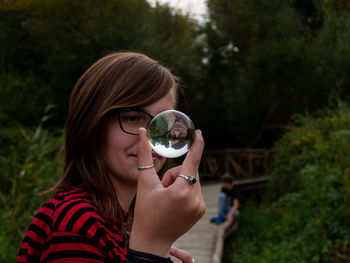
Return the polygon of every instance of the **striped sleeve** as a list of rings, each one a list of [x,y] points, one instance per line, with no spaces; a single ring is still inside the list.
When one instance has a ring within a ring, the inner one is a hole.
[[[47,203],[37,214],[30,227],[22,244],[17,262],[120,262],[127,262],[126,258],[127,250],[124,245],[125,243],[120,234],[120,229],[116,227],[112,229],[108,226],[88,197],[86,192],[75,190],[61,195],[52,201]]]
[[[17,262],[40,262],[40,255],[43,245],[51,232],[52,220],[51,216],[54,210],[54,203],[50,200],[38,211],[29,227],[27,232],[21,245],[19,253],[17,258]]]
[[[97,246],[96,247],[96,243],[85,237],[71,232],[54,232],[49,238],[45,244],[43,248],[43,252],[41,253],[40,262],[106,262],[123,262],[113,260],[113,257],[108,258],[105,254],[109,251],[104,251]]]

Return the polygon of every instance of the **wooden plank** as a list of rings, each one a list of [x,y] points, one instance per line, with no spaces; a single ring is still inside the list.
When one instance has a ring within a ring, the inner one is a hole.
[[[251,177],[239,179],[234,178],[234,180],[233,182],[235,186],[251,184],[259,183],[268,181],[269,180],[269,176],[265,175],[266,176]]]
[[[241,148],[228,148],[224,149],[216,149],[206,150],[205,153],[217,153],[222,154],[226,152],[231,153],[248,153],[246,152],[255,153],[267,152],[271,151],[269,149],[259,148],[247,148],[249,149]]]
[[[223,244],[221,244],[224,240],[223,236],[218,237],[217,234],[225,235],[225,224],[218,225],[210,223],[210,218],[216,216],[218,212],[218,198],[221,187],[220,183],[210,184],[202,185],[202,191],[206,207],[206,211],[202,218],[186,233],[175,242],[174,246],[189,252],[196,261],[196,263],[209,263],[220,262],[221,258]],[[262,176],[258,177],[250,177],[243,179],[235,179],[233,184],[241,186],[247,186],[266,182],[270,178],[267,176]],[[215,240],[219,238],[221,240]],[[176,262],[176,259],[172,259]]]
[[[184,250],[190,253],[192,257],[196,259],[196,263],[210,263],[211,257],[214,249],[215,237],[216,231],[218,226],[210,223],[210,218],[217,215],[218,210],[218,196],[220,192],[220,184],[216,183],[217,184],[208,184],[202,186],[202,191],[204,199],[206,206],[206,211],[202,218],[186,233],[175,242],[174,246]]]

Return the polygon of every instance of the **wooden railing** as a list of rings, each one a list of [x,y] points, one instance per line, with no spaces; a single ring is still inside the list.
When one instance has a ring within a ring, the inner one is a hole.
[[[271,156],[269,150],[265,149],[225,149],[221,150],[208,150],[203,153],[202,160],[200,167],[200,172],[202,177],[219,177],[226,172],[230,173],[235,179],[240,179],[253,177],[260,176],[266,176],[268,172],[269,163]]]

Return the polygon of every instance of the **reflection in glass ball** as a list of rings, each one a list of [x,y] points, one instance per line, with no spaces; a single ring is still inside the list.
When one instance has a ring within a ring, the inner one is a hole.
[[[154,151],[158,154],[165,157],[170,158],[174,158],[178,157],[187,153],[194,139],[195,131],[194,125],[188,116],[181,112],[176,110],[168,110],[160,113],[154,117],[150,124],[148,128],[148,135],[149,141]]]

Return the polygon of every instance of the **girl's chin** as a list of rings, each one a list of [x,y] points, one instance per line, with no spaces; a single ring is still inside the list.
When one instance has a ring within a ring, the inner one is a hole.
[[[158,159],[156,163],[155,164],[155,168],[157,172],[162,168],[166,160],[167,159],[163,157],[159,159]]]

